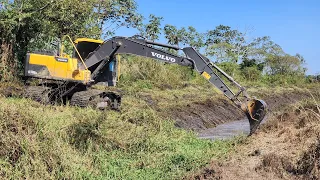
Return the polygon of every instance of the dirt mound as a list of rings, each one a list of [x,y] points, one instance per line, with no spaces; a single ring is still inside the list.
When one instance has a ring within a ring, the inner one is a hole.
[[[301,179],[316,180],[320,178],[320,163],[319,165],[320,157],[320,141],[310,146],[307,151],[303,152],[301,156],[296,163],[290,162],[289,158],[282,157],[272,153],[267,155],[263,156],[261,164],[257,167],[257,171],[263,174],[271,173],[276,174],[279,178],[283,178],[287,177],[287,173],[292,176],[288,178],[297,179]]]
[[[297,164],[297,168],[295,170],[295,175],[301,176],[304,179],[319,179],[320,175],[320,146],[319,135],[318,137],[318,142],[310,147],[308,151],[306,151],[298,162]]]
[[[216,160],[212,162],[210,166],[198,173],[187,178],[188,179],[320,179],[320,173],[320,110],[319,106],[310,103],[299,107],[291,107],[281,114],[272,118],[266,124],[262,125],[261,130],[252,137],[248,138],[245,143],[237,146],[235,152],[230,155],[226,160]]]

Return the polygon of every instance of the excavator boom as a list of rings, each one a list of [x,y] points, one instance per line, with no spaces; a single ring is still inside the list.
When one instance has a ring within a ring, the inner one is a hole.
[[[233,101],[239,106],[241,106],[241,101],[237,98],[241,93],[245,93],[245,88],[242,87],[235,81],[223,71],[214,64],[207,58],[202,55],[193,48],[191,47],[186,47],[182,49],[175,46],[165,45],[160,43],[156,43],[141,39],[134,39],[123,37],[115,37],[111,39],[106,41],[86,58],[85,63],[82,68],[86,67],[90,69],[92,73],[92,78],[95,82],[100,81],[96,77],[101,77],[100,73],[101,74],[105,73],[104,69],[106,64],[111,59],[117,54],[131,54],[140,56],[147,57],[161,61],[167,63],[174,64],[178,64],[184,66],[190,66],[194,69],[199,73],[212,84],[221,90],[229,99]],[[233,93],[231,90],[224,82],[214,70],[221,74],[234,84],[239,88],[239,92]],[[164,48],[169,48],[177,50],[182,50],[186,56],[180,56],[169,53],[166,51],[159,48],[153,46],[158,46]]]

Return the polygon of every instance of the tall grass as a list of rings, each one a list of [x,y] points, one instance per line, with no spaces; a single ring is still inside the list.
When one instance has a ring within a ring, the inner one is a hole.
[[[131,89],[172,89],[183,88],[187,86],[192,84],[197,85],[204,85],[208,83],[208,82],[192,69],[190,67],[173,64],[165,64],[151,59],[138,57],[134,56],[127,55],[122,57],[121,64],[121,73],[119,85],[120,88]]]
[[[25,178],[30,179],[173,179],[181,177],[196,170],[210,162],[211,158],[221,158],[234,146],[234,141],[218,141],[214,142],[197,139],[196,134],[175,128],[174,123],[171,119],[165,117],[154,108],[151,108],[147,101],[142,99],[144,92],[151,96],[151,99],[157,101],[160,108],[172,107],[181,103],[187,103],[186,99],[199,100],[199,98],[207,98],[213,96],[211,85],[201,77],[188,68],[175,65],[163,65],[153,60],[129,57],[121,62],[122,72],[119,87],[126,92],[123,101],[121,113],[112,111],[103,112],[87,108],[83,109],[65,106],[45,106],[29,100],[12,98],[8,99],[0,98],[0,127],[2,132],[0,142],[2,148],[0,152],[0,178],[9,179]],[[177,102],[177,97],[186,101]],[[161,91],[165,89],[169,91]]]
[[[144,105],[128,99],[122,114],[115,112],[101,112],[89,108],[85,109],[61,106],[44,106],[32,101],[24,99],[8,99],[0,98],[1,103],[0,110],[0,127],[2,132],[0,136],[0,178],[5,179],[17,179],[21,178],[32,179],[138,179],[171,179],[178,178],[207,164],[211,158],[223,157],[233,146],[233,142],[224,142],[220,141],[214,142],[197,139],[193,133],[175,128],[171,120],[162,120],[155,111]]]

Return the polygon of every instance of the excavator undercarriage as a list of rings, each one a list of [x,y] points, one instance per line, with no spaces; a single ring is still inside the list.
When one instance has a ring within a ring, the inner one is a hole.
[[[30,98],[41,103],[46,104],[61,103],[65,103],[69,102],[71,106],[86,107],[91,107],[96,108],[102,110],[109,109],[116,110],[120,110],[121,100],[121,95],[119,92],[115,91],[98,90],[88,86],[86,86],[80,83],[68,82],[70,83],[62,83],[58,81],[51,81],[50,83],[44,82],[46,83],[40,83],[36,86],[27,85],[24,92],[23,96],[26,98]]]
[[[66,102],[69,100],[71,105],[82,107],[92,106],[101,109],[109,108],[119,110],[121,103],[121,94],[115,91],[98,90],[91,87],[98,84],[107,87],[116,86],[117,80],[119,76],[118,68],[120,61],[120,54],[129,54],[151,58],[166,63],[192,67],[195,71],[199,73],[213,85],[219,89],[246,114],[249,120],[251,134],[255,131],[265,116],[267,106],[264,101],[250,98],[245,89],[232,78],[207,58],[191,47],[180,48],[175,46],[153,42],[142,38],[114,37],[108,40],[104,41],[82,38],[75,41],[74,45],[71,38],[67,36],[74,46],[74,52],[72,57],[63,53],[63,47],[55,54],[28,53],[25,64],[25,78],[40,79],[42,83],[38,86],[27,86],[25,97],[31,98],[39,102],[48,103],[60,101]],[[238,92],[234,93],[226,84],[220,76],[224,77],[234,86],[238,88]],[[181,50],[184,54],[183,56],[168,53],[165,49]]]

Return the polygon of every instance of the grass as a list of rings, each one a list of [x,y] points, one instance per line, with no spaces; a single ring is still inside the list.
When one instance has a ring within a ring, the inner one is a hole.
[[[180,89],[189,86],[201,86],[204,88],[212,88],[212,86],[203,78],[189,67],[181,66],[173,64],[168,64],[160,63],[151,59],[138,57],[128,55],[122,57],[120,68],[121,75],[120,76],[120,80],[118,84],[118,87],[132,93],[140,92],[141,89],[158,89],[162,90],[173,89]]]
[[[85,109],[61,106],[45,106],[26,99],[1,98],[0,115],[0,127],[2,131],[0,141],[1,146],[0,155],[0,177],[7,179],[17,179],[21,178],[32,179],[157,179],[177,179],[206,165],[211,159],[224,157],[233,148],[235,141],[211,141],[197,139],[194,133],[175,128],[171,120],[162,120],[153,109],[144,106],[144,108],[127,103],[124,108],[123,113],[97,111],[89,108]]]

